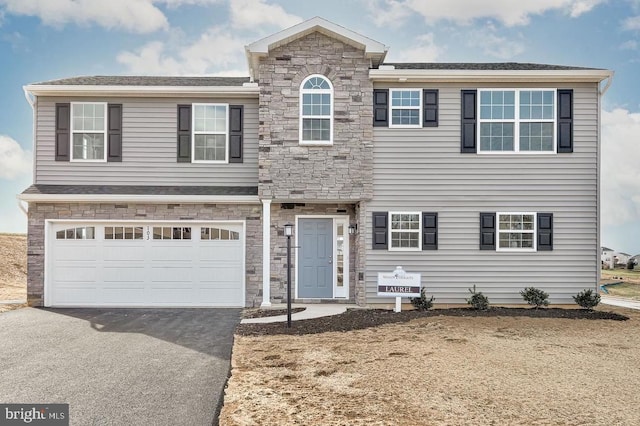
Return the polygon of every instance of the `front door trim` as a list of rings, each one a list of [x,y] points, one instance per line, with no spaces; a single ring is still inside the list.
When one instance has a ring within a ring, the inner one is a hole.
[[[333,294],[332,298],[349,299],[350,262],[349,253],[350,253],[348,228],[349,224],[349,215],[295,215],[294,246],[296,247],[293,251],[295,269],[294,278],[294,298],[298,299],[298,279],[299,271],[298,264],[299,242],[298,238],[300,226],[299,225],[299,219],[333,219],[333,245],[333,249],[332,258],[334,259],[333,266]],[[336,242],[337,238],[337,224],[342,224],[345,231],[344,246],[344,280],[343,287],[347,290],[341,294],[337,287],[337,246]]]

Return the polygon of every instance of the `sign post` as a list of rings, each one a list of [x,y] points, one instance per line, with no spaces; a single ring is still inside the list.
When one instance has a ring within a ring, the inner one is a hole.
[[[421,290],[421,274],[413,274],[405,272],[400,265],[391,273],[378,273],[378,279],[377,294],[381,297],[395,297],[395,312],[401,312],[401,301],[402,297],[419,297]]]

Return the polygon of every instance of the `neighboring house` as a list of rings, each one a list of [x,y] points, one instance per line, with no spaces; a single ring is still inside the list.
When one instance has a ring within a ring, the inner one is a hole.
[[[611,263],[612,256],[615,254],[615,250],[611,249],[607,247],[601,247],[601,261],[603,264],[610,265]]]
[[[634,255],[636,256],[632,256],[629,260],[633,262],[636,267],[639,263],[640,265],[640,255]]]
[[[599,243],[599,172],[601,83],[614,74],[607,70],[564,66],[512,63],[385,63],[387,46],[317,17],[246,46],[250,77],[77,77],[31,84],[24,88],[35,110],[34,183],[18,197],[28,204],[28,302],[35,306],[266,306],[285,297],[287,270],[285,224],[294,223],[293,288],[297,300],[348,300],[363,305],[393,302],[376,294],[377,273],[393,271],[398,264],[411,273],[422,273],[422,283],[439,303],[464,303],[473,284],[496,304],[521,303],[520,290],[531,285],[548,291],[552,303],[573,303],[571,295],[597,285]]]
[[[626,266],[629,260],[632,256],[629,254],[622,252],[620,252],[615,254],[616,260],[616,265],[622,265]]]

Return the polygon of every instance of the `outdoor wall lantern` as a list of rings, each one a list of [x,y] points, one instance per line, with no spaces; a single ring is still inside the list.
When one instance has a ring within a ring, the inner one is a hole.
[[[350,224],[348,227],[348,233],[351,235],[356,235],[357,233],[357,223],[353,223],[355,224]]]
[[[284,235],[288,237],[291,237],[293,234],[293,229],[294,225],[290,223],[288,223],[284,225]]]

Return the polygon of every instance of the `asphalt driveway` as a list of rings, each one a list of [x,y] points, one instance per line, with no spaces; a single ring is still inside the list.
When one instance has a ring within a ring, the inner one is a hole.
[[[70,403],[70,425],[148,424],[163,425],[191,424],[196,425],[217,424],[217,416],[229,370],[234,328],[240,320],[240,309],[41,309],[26,308],[0,314],[0,403]]]

